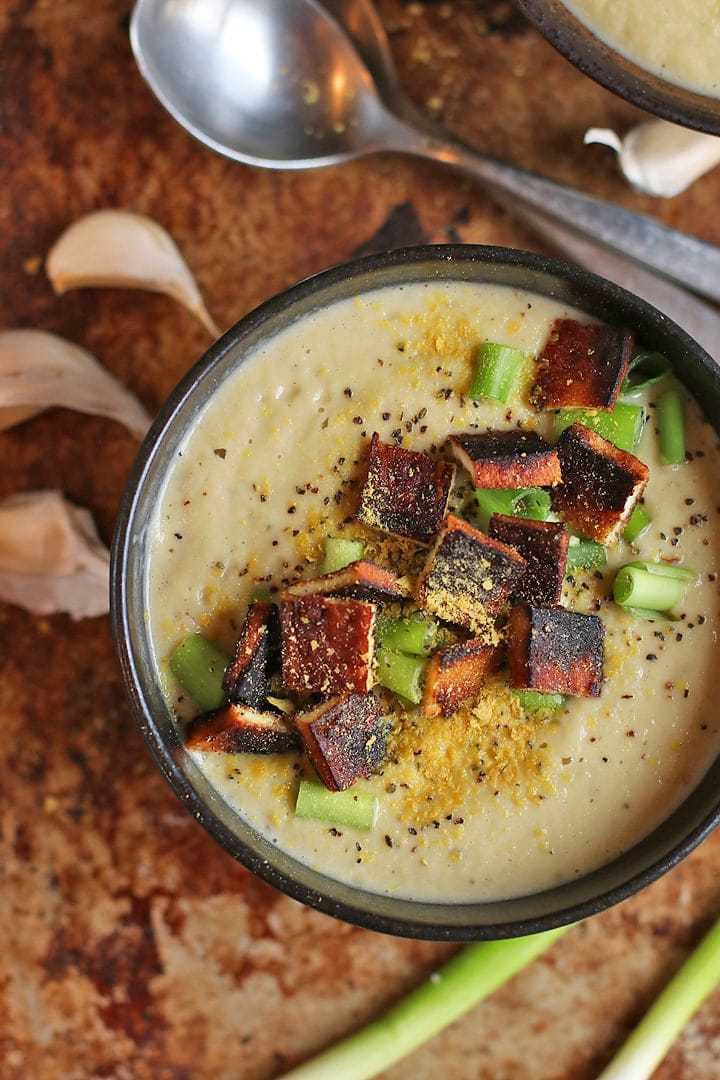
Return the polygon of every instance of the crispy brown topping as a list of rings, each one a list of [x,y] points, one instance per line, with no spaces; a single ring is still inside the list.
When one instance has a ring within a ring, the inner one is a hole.
[[[374,645],[375,605],[363,601],[314,595],[297,597],[285,593],[281,604],[282,680],[285,691],[314,692],[326,695],[346,693],[351,691],[364,692],[370,688]]]
[[[602,543],[612,542],[617,539],[644,491],[649,479],[649,471],[646,465],[633,455],[620,449],[583,425],[573,424],[563,431],[557,445],[561,466],[563,482],[553,491],[553,507],[565,521],[584,535]]]
[[[527,562],[526,570],[511,597],[511,601],[540,605],[554,606],[559,604],[566,567],[570,535],[561,523],[526,519],[497,514],[493,514],[490,520],[488,532],[491,537],[501,541],[519,552]]]
[[[500,665],[500,648],[495,645],[490,645],[483,639],[473,639],[468,641],[455,644],[439,650],[430,659],[425,679],[422,709],[429,716],[448,716],[455,712],[462,703],[476,697],[490,674]]]
[[[448,441],[453,454],[469,473],[475,488],[517,488],[533,486],[552,486],[560,482],[560,465],[555,448],[535,431],[510,430],[506,431],[491,431],[475,434],[451,435]]]
[[[401,599],[407,595],[400,585],[397,577],[389,571],[371,562],[359,560],[349,566],[328,574],[296,582],[288,587],[287,592],[291,596],[320,595],[349,596],[357,599],[384,602]]]
[[[560,608],[520,605],[510,610],[508,628],[508,662],[511,686],[517,689],[533,689],[543,692],[585,696],[599,696],[602,684],[604,627],[599,617]]]
[[[535,383],[531,395],[534,405],[541,409],[569,407],[612,408],[616,401],[631,358],[633,343],[633,333],[626,329],[597,324],[584,324],[572,319],[558,319],[552,326],[549,337],[539,358]]]
[[[379,702],[370,694],[355,693],[337,697],[310,710],[296,714],[294,720],[310,760],[321,779],[330,790],[342,790],[351,786],[358,778],[368,778],[379,767],[385,756],[389,723],[383,718]]]
[[[493,619],[518,583],[526,566],[526,560],[506,544],[490,538],[463,520],[449,514],[417,582],[416,601],[420,607],[427,608],[444,620],[466,627],[478,634],[491,631]]]
[[[373,433],[368,456],[366,477],[361,492],[357,518],[367,524],[391,533],[428,543],[440,527],[446,510],[456,466],[445,460],[435,460],[428,455],[381,442],[377,433]]]
[[[257,601],[250,604],[233,656],[226,670],[223,681],[223,687],[231,703],[241,703],[260,710],[269,692],[270,677],[275,666],[279,667],[279,621],[277,605],[267,602]]]
[[[243,704],[230,704],[224,709],[197,717],[189,726],[186,741],[187,749],[231,753],[283,753],[296,752],[301,749],[301,741],[295,729],[285,717],[277,713],[253,709]]]

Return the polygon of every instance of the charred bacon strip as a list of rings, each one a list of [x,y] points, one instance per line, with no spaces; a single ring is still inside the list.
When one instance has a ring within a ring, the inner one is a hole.
[[[356,599],[380,602],[387,602],[404,598],[407,594],[401,587],[397,577],[389,571],[369,561],[359,560],[342,569],[309,579],[295,582],[288,587],[287,594],[293,596],[321,595],[348,596]]]
[[[561,477],[559,460],[555,448],[535,431],[506,430],[450,436],[448,441],[453,454],[469,473],[475,488],[505,488],[509,489],[552,486],[560,482]]]
[[[559,604],[566,567],[570,535],[561,523],[526,519],[497,514],[493,514],[490,520],[488,532],[493,539],[499,540],[518,551],[527,560],[527,567],[518,585],[511,596],[511,601],[540,605],[554,606]]]
[[[279,647],[280,643],[278,610],[275,604],[256,600],[250,604],[231,660],[225,672],[222,685],[230,703],[244,704],[254,709],[261,709],[269,693],[270,679],[273,667],[279,664]]]
[[[242,704],[230,704],[224,709],[197,717],[189,726],[186,739],[187,749],[231,753],[257,753],[261,754],[297,752],[303,747],[297,732],[285,717],[277,713],[254,709]]]
[[[487,644],[483,639],[470,639],[438,650],[431,658],[426,673],[422,703],[423,712],[429,716],[450,716],[464,702],[476,697],[490,674],[498,668],[500,660],[499,646]]]
[[[511,686],[516,689],[532,689],[547,693],[557,693],[588,697],[599,696],[602,684],[604,628],[599,616],[570,611],[562,608],[520,605],[510,609],[508,628],[508,662]]]
[[[616,447],[593,431],[580,424],[572,424],[562,432],[557,445],[562,471],[562,482],[553,492],[553,507],[565,521],[585,536],[603,543],[612,543],[618,538],[644,491],[649,479],[649,471],[646,465],[633,455]]]
[[[372,437],[368,456],[366,477],[361,491],[357,519],[365,523],[387,532],[428,544],[440,527],[446,510],[455,472],[455,466],[446,460],[435,460],[427,454],[412,451],[396,445],[382,443],[377,432]]]
[[[466,627],[479,635],[491,629],[493,619],[517,585],[526,567],[526,560],[508,545],[487,536],[460,518],[449,513],[417,582],[415,599],[419,607],[428,609],[444,620]]]
[[[320,778],[329,789],[337,791],[350,787],[357,779],[369,777],[381,764],[385,756],[389,724],[383,717],[378,700],[371,694],[352,693],[336,697],[319,705],[315,708],[296,714],[294,720],[308,756]]]
[[[370,603],[349,598],[344,599],[317,595],[295,596],[285,593],[282,598],[280,618],[282,651],[282,681],[285,690],[293,692],[315,692],[328,695],[368,691],[371,685],[376,607]]]
[[[539,358],[535,383],[531,393],[533,404],[540,409],[581,407],[610,409],[615,404],[630,361],[633,347],[633,333],[626,329],[597,324],[584,324],[572,319],[557,319],[551,328],[550,334]]]

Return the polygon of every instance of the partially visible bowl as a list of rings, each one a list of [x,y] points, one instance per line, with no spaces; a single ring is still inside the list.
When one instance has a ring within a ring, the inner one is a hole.
[[[720,85],[713,90],[685,85],[643,65],[643,59],[632,59],[623,41],[607,40],[593,31],[560,0],[516,0],[516,4],[549,43],[586,75],[641,109],[674,123],[720,136]],[[690,7],[679,4],[668,5],[676,11],[677,26],[669,24],[652,5],[646,4],[648,17],[655,20],[654,32],[670,43],[675,40],[678,30],[687,19]],[[615,0],[615,9],[622,10],[623,0]],[[701,19],[691,11],[692,19]],[[708,28],[709,40],[714,37]]]
[[[510,286],[579,308],[592,317],[633,328],[646,347],[664,352],[717,431],[720,427],[720,370],[706,353],[663,314],[613,284],[555,260],[521,252],[488,247],[438,246],[392,252],[330,269],[291,288],[253,311],[227,332],[197,363],[166,402],[138,454],[122,503],[113,544],[111,596],[113,628],[118,655],[133,712],[159,769],[188,810],[226,851],[252,871],[291,896],[330,915],[382,932],[427,939],[462,940],[492,939],[527,934],[574,921],[600,911],[641,889],[686,856],[720,821],[720,759],[717,754],[718,723],[712,717],[704,774],[676,805],[654,810],[660,820],[649,833],[603,865],[531,894],[479,901],[416,900],[410,895],[385,894],[334,878],[328,866],[316,868],[278,846],[225,800],[184,745],[183,728],[165,691],[148,609],[152,598],[148,569],[158,511],[169,475],[183,454],[188,437],[203,428],[203,411],[227,380],[236,376],[253,352],[266,347],[288,328],[309,325],[335,303],[383,289],[398,290],[419,283],[429,292],[457,282]],[[287,371],[274,366],[272,349],[265,360],[267,393],[288,384]],[[206,444],[207,454],[226,462],[226,443],[220,448],[212,441]],[[447,854],[447,876],[458,863]],[[241,435],[237,447],[251,454]],[[289,466],[287,459],[276,466],[276,473]],[[614,784],[612,772],[600,782]],[[668,799],[660,789],[652,799]],[[176,532],[177,544],[189,541]]]

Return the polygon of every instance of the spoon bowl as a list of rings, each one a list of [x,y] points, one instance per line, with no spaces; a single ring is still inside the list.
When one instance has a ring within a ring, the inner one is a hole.
[[[369,73],[335,21],[324,15],[312,1],[295,4],[290,25],[286,0],[202,0],[201,4],[191,1],[180,4],[138,3],[131,26],[132,43],[145,78],[168,111],[194,136],[218,152],[239,161],[268,168],[294,169],[332,164],[381,149],[382,138],[373,134],[384,111]]]

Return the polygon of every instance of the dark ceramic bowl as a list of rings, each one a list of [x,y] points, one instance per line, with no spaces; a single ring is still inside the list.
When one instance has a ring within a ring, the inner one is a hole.
[[[705,95],[667,80],[635,63],[615,50],[594,34],[558,0],[515,0],[516,4],[547,41],[582,72],[611,91],[647,112],[684,126],[720,136],[720,99]],[[671,34],[671,29],[659,25],[658,33]]]
[[[228,853],[265,880],[291,896],[326,913],[375,930],[416,938],[465,941],[523,935],[582,919],[628,897],[674,866],[711,831],[720,818],[720,759],[712,763],[704,779],[662,825],[620,858],[581,878],[541,893],[499,902],[465,904],[421,902],[379,895],[337,882],[280,851],[229,808],[187,754],[176,720],[161,691],[146,620],[148,527],[175,451],[206,400],[257,344],[314,310],[369,290],[411,282],[469,281],[498,283],[530,290],[564,301],[608,322],[632,326],[649,347],[663,351],[673,362],[677,372],[717,425],[720,414],[720,369],[686,333],[650,305],[604,280],[558,261],[522,252],[488,247],[438,246],[392,252],[337,267],[304,281],[259,307],[227,332],[193,367],[164,405],[140,451],[121,506],[112,553],[112,619],[117,650],[133,712],[159,768],[187,809]]]

